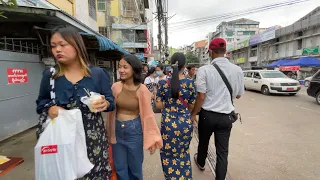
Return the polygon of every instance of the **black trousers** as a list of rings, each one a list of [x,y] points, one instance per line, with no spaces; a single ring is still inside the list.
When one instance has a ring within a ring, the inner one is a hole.
[[[232,123],[230,119],[229,115],[225,114],[217,113],[209,111],[202,109],[199,114],[198,131],[199,135],[198,156],[197,162],[200,166],[205,167],[205,161],[207,157],[209,141],[213,132],[214,136],[216,151],[216,157],[217,155],[216,164],[216,180],[225,180],[228,164],[228,160],[229,140],[232,127]]]

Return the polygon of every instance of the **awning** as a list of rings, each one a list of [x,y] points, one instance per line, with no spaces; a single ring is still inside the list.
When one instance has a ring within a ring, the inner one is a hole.
[[[312,57],[302,57],[298,59],[282,65],[285,66],[296,66],[305,67],[320,66],[320,60],[316,58]]]
[[[294,60],[288,60],[282,59],[284,60],[279,60],[268,65],[267,65],[263,67],[269,68],[267,67],[278,67],[286,64],[287,63],[291,62],[292,61]]]
[[[140,53],[135,53],[137,54],[133,54],[137,56],[139,60],[144,61],[145,59],[144,60],[144,55]]]
[[[115,50],[119,51],[124,54],[129,54],[129,52],[128,52],[115,43],[111,40],[102,35],[95,35],[87,33],[79,33],[86,36],[94,36],[97,40],[99,44],[99,51],[104,51]]]
[[[35,7],[20,6],[17,8],[11,8],[0,5],[0,10],[4,12],[4,15],[8,18],[0,18],[0,22],[4,23],[9,22],[23,22],[27,23],[31,22],[40,23],[46,23],[51,27],[53,27],[59,25],[71,25],[75,27],[81,31],[84,32],[91,34],[100,35],[99,33],[83,23],[67,13],[61,10],[57,9],[50,9]]]
[[[5,16],[9,17],[7,19],[3,18],[0,18],[0,23],[10,23],[14,22],[16,23],[20,22],[31,23],[37,25],[46,24],[46,28],[37,27],[37,29],[41,29],[47,31],[57,26],[65,25],[69,25],[77,28],[82,35],[85,36],[95,37],[97,41],[96,45],[95,45],[94,49],[99,49],[99,51],[117,51],[123,54],[128,54],[128,52],[109,39],[92,29],[64,11],[57,9],[49,9],[36,7],[20,6],[17,8],[8,8],[0,5],[0,10],[5,11]],[[16,34],[21,34],[17,28]],[[115,53],[115,57],[118,57],[120,55],[117,53]],[[0,30],[1,33],[5,33],[3,32]]]

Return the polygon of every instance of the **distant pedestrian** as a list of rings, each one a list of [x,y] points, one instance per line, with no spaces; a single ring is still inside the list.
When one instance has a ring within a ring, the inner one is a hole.
[[[188,79],[184,77],[183,72],[186,62],[185,56],[181,53],[175,53],[171,58],[171,62],[173,65],[173,74],[171,79],[160,81],[158,85],[156,105],[158,109],[162,109],[161,131],[164,145],[160,152],[162,162],[162,166],[166,180],[192,179],[192,173],[189,147],[192,137],[193,127],[193,123],[191,119],[191,112],[194,106],[196,95],[194,81]]]
[[[198,127],[199,139],[198,152],[195,154],[194,159],[200,170],[204,170],[205,165],[205,161],[207,157],[209,141],[213,132],[214,134],[217,157],[215,173],[216,175],[216,180],[225,180],[228,164],[229,140],[233,122],[237,119],[234,112],[233,99],[235,98],[239,99],[244,93],[244,80],[243,73],[241,68],[231,63],[224,56],[226,52],[226,40],[217,37],[216,39],[212,40],[209,46],[209,52],[210,56],[213,60],[211,65],[207,65],[200,67],[197,73],[196,85],[198,93],[195,107],[192,113],[192,119],[196,121],[196,116],[200,109]],[[226,83],[223,79],[223,75],[221,76],[218,69],[226,76]]]
[[[156,84],[159,84],[157,83],[161,80],[166,80],[167,78],[167,76],[164,71],[164,66],[160,64],[158,64],[156,68],[156,73],[158,77],[155,79]]]
[[[142,76],[142,83],[144,83],[144,81],[147,76],[149,69],[148,65],[143,65]]]
[[[149,70],[149,71],[146,78],[145,77],[144,83],[152,94],[153,95],[152,98],[153,99],[155,98],[156,92],[156,77],[159,75],[157,75],[154,67],[151,67]]]
[[[187,69],[187,73],[186,78],[193,80],[194,80],[195,76],[196,66],[194,65],[188,65]]]

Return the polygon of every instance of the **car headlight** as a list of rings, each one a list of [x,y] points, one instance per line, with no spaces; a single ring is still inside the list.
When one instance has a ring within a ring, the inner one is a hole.
[[[271,86],[281,86],[281,84],[279,83],[270,83]]]

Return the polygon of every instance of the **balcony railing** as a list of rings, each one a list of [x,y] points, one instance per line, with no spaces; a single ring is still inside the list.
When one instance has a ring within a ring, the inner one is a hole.
[[[43,53],[43,51],[42,46],[41,46],[36,38],[11,38],[3,37],[5,38],[0,38],[0,50],[10,51],[24,53],[35,54],[42,55]]]

